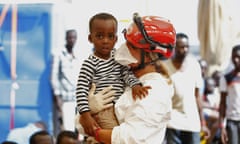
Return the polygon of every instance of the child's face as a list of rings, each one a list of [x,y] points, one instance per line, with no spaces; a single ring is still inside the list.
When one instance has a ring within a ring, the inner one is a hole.
[[[91,43],[93,43],[94,47],[94,54],[99,57],[104,59],[108,59],[110,57],[111,51],[114,47],[114,46],[117,41],[117,26],[115,21],[108,19],[110,20],[95,19],[93,22],[91,31],[88,38]]]
[[[215,79],[209,78],[207,79],[206,80],[206,86],[207,90],[209,93],[213,93],[216,86],[216,84],[214,80]]]
[[[240,72],[240,50],[238,49],[234,51],[233,50],[232,57],[232,61],[236,69],[238,69]]]

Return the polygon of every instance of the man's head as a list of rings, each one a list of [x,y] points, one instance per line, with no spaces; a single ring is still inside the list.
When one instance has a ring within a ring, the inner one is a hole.
[[[53,139],[52,137],[47,131],[44,130],[36,132],[34,134],[33,133],[29,139],[29,144],[53,144]]]
[[[176,36],[176,43],[174,55],[174,58],[181,60],[183,60],[185,58],[189,51],[189,39],[187,35],[183,33],[177,33]]]
[[[108,13],[98,13],[91,18],[89,22],[89,31],[90,33],[88,37],[89,42],[91,42],[94,46],[94,54],[99,57],[104,59],[108,59],[110,56],[111,52],[114,47],[114,46],[117,41],[117,31],[118,23],[115,17],[112,15]]]
[[[62,131],[58,134],[56,144],[77,144],[79,143],[78,138],[78,136],[75,132],[71,131],[66,130]]]
[[[66,47],[69,48],[73,48],[76,42],[77,38],[77,34],[76,30],[72,29],[68,30],[66,32],[66,39],[65,37],[66,41]]]

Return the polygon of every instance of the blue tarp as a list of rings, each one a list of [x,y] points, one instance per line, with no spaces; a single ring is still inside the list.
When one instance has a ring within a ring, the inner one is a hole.
[[[17,77],[16,81],[20,87],[16,91],[16,98],[15,102],[16,104],[14,116],[14,127],[21,127],[26,125],[30,122],[41,120],[45,121],[48,126],[50,132],[52,132],[52,99],[50,83],[49,79],[50,75],[50,65],[51,27],[51,12],[52,4],[17,4],[17,45],[16,68]],[[11,31],[12,17],[12,7],[10,6],[0,28],[0,142],[5,140],[10,128],[10,93],[12,82],[13,82],[10,75],[10,68],[11,58],[10,54],[11,50],[11,37],[12,29]],[[5,4],[0,4],[0,16],[5,5]]]

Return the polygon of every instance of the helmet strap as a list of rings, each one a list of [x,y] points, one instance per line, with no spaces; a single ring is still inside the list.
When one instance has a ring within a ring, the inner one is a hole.
[[[139,66],[138,65],[138,69],[141,69],[145,67],[145,52],[142,48],[141,51],[141,62]]]
[[[150,44],[150,48],[148,49],[153,50],[155,50],[157,46],[163,47],[167,49],[171,49],[172,51],[173,47],[170,44],[166,45],[159,42],[153,40],[148,34],[145,29],[144,25],[142,21],[142,18],[137,14],[139,13],[134,13],[134,14],[133,18],[134,22],[141,33],[145,41]]]

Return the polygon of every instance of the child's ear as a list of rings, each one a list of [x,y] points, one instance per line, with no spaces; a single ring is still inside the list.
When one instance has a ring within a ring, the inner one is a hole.
[[[88,38],[88,40],[91,44],[92,42],[91,33],[90,35],[89,33]]]

